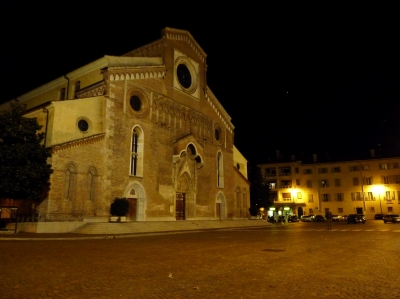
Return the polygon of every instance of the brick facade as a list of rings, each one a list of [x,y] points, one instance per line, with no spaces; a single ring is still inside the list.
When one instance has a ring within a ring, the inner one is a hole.
[[[233,140],[234,128],[227,113],[206,85],[206,55],[188,31],[166,28],[161,39],[119,57],[105,57],[68,75],[69,81],[55,80],[49,90],[40,88],[23,99],[42,123],[46,132],[46,146],[51,146],[54,152],[50,162],[54,171],[51,177],[51,189],[47,199],[39,205],[39,211],[43,219],[55,221],[89,217],[108,217],[110,204],[115,197],[128,197],[131,204],[129,219],[137,221],[192,219],[196,220],[247,218],[250,199],[247,172],[236,167],[235,158],[240,152],[234,150]],[[71,89],[67,100],[54,99],[49,102],[49,95],[55,95],[62,87]],[[44,113],[39,105],[47,107],[48,118],[38,115]],[[80,91],[73,91],[74,82],[81,82]],[[240,161],[246,163],[242,155]],[[103,74],[99,81],[99,73]]]

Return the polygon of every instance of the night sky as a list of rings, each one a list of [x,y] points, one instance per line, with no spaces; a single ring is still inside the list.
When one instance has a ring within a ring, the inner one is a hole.
[[[160,30],[166,27],[188,30],[207,54],[208,85],[231,117],[235,128],[235,144],[251,163],[264,163],[279,150],[282,154],[307,153],[328,153],[333,156],[337,154],[368,152],[370,148],[390,149],[400,156],[400,103],[397,88],[400,82],[399,43],[399,19],[395,4],[352,6],[336,4],[314,6],[281,4],[273,6],[234,6],[217,7],[205,5],[175,3],[161,7],[155,4],[116,3],[114,8],[98,4],[87,9],[80,5],[67,4],[50,10],[37,4],[20,5],[2,2],[0,6],[0,27],[2,39],[2,102],[15,98],[26,92],[105,55],[120,55],[160,38]]]

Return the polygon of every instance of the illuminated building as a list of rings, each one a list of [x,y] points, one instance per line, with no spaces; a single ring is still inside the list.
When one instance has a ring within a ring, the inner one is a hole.
[[[365,214],[367,218],[372,219],[375,213],[400,213],[400,157],[386,158],[378,158],[372,157],[368,159],[332,162],[318,162],[315,154],[314,161],[305,163],[301,161],[292,161],[262,164],[258,166],[262,172],[264,182],[270,186],[270,195],[274,202],[271,210],[283,213],[295,214],[299,216],[320,214],[325,215],[326,210],[330,209],[333,214],[346,215],[354,213]]]
[[[234,127],[228,114],[206,84],[207,63],[205,53],[189,32],[171,28],[165,28],[160,39],[120,56],[105,56],[29,92],[19,97],[18,101],[27,106],[27,117],[36,117],[46,135],[45,145],[52,149],[51,165],[54,172],[51,177],[51,189],[47,197],[38,207],[39,221],[96,221],[108,219],[110,202],[116,197],[126,197],[130,202],[129,220],[140,221],[211,220],[247,218],[250,199],[246,160],[235,147],[233,143]],[[0,109],[6,109],[10,106],[5,103]]]

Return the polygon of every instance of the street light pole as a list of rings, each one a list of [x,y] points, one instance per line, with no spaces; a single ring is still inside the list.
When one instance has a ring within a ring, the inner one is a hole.
[[[384,187],[381,185],[376,185],[373,187],[373,191],[378,193],[379,197],[380,207],[381,215],[382,213],[382,209],[381,196],[380,196],[383,191],[384,191]]]

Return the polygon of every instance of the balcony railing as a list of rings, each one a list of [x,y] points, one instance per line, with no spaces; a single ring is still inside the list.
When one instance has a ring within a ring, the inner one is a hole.
[[[281,184],[280,187],[282,189],[292,188],[292,184]]]
[[[291,176],[291,172],[281,172],[280,171],[279,176]]]

